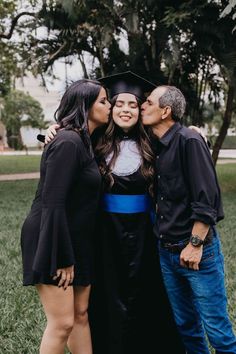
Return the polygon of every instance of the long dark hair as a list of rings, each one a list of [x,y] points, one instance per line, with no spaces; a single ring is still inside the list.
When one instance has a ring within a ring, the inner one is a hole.
[[[110,100],[111,106],[111,118],[107,127],[104,133],[100,138],[95,148],[95,154],[100,170],[100,171],[103,176],[107,186],[111,188],[114,183],[114,180],[111,172],[120,151],[120,142],[122,138],[120,133],[120,129],[114,122],[112,118],[112,109],[116,102],[118,95],[116,95]],[[151,141],[149,137],[149,131],[146,131],[142,123],[141,118],[139,112],[139,118],[136,124],[132,129],[132,136],[135,140],[140,153],[142,159],[141,168],[141,172],[147,182],[148,187],[148,191],[152,197],[153,196],[154,174],[154,154],[151,147]],[[106,157],[112,153],[112,157],[108,164],[106,162]],[[141,113],[141,101],[136,97],[139,109]]]
[[[91,155],[93,155],[93,153],[88,127],[88,118],[89,112],[97,98],[99,94],[102,87],[101,83],[99,81],[84,79],[75,82],[71,84],[67,90],[66,90],[54,115],[55,119],[62,129],[63,128],[69,130],[75,130],[80,133],[83,140]]]

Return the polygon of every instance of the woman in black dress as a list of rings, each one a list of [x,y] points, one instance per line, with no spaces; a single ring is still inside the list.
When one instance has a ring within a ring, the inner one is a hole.
[[[40,354],[63,354],[66,344],[72,353],[91,354],[92,350],[90,332],[87,313],[93,264],[93,254],[91,238],[94,231],[94,224],[100,195],[101,177],[92,152],[90,137],[95,128],[107,123],[110,107],[105,90],[98,81],[80,80],[71,85],[63,96],[56,114],[57,120],[61,128],[54,140],[46,146],[41,161],[39,185],[30,212],[25,221],[22,228],[21,241],[23,261],[23,285],[36,285],[47,319],[47,324],[40,347]]]

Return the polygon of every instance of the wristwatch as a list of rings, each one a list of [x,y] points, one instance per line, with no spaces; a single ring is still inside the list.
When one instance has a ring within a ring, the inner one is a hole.
[[[190,240],[191,245],[193,245],[195,247],[199,247],[204,244],[204,240],[203,240],[197,235],[191,235]]]

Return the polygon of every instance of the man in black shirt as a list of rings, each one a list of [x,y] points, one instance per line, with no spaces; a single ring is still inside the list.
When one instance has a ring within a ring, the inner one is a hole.
[[[177,324],[188,354],[210,354],[204,333],[204,329],[210,342],[217,354],[224,353],[236,353],[236,341],[227,311],[227,301],[224,280],[223,257],[219,237],[215,224],[223,218],[223,212],[220,191],[215,170],[208,147],[202,137],[197,133],[181,125],[180,121],[184,113],[186,104],[183,94],[174,86],[160,86],[155,89],[142,106],[142,119],[144,124],[150,126],[154,134],[157,138],[156,145],[157,156],[156,161],[156,198],[157,216],[154,230],[158,239],[161,266],[164,280]]]

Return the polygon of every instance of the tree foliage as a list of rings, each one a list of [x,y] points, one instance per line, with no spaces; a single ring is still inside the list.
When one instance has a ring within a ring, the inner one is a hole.
[[[185,121],[200,125],[210,121],[221,109],[222,121],[218,139],[215,145],[213,154],[215,162],[231,121],[234,109],[236,72],[236,31],[234,31],[235,21],[235,0],[192,0],[188,1],[170,0],[159,1],[153,0],[59,0],[30,0],[35,17],[26,17],[28,30],[26,35],[22,26],[16,26],[14,30],[18,31],[24,40],[18,45],[18,54],[21,59],[21,71],[29,69],[36,73],[50,73],[55,62],[61,58],[65,58],[68,64],[73,57],[80,63],[83,70],[83,76],[93,78],[130,69],[158,84],[171,84],[180,87],[186,96],[188,104]],[[16,16],[16,7],[12,6],[12,22]],[[39,36],[39,31],[44,27],[45,36]],[[88,54],[92,60],[92,64],[87,62]],[[17,1],[10,0],[10,4]]]
[[[227,5],[221,13],[220,17],[222,18],[227,16],[231,16],[234,21],[236,22],[236,0],[229,0]],[[234,26],[233,31],[235,31],[236,29],[236,24],[235,27]]]
[[[5,96],[10,90],[14,82],[14,78],[21,74],[22,61],[23,62],[26,55],[21,49],[21,45],[17,42],[22,32],[22,23],[20,24],[20,19],[26,16],[32,15],[32,13],[28,11],[24,11],[19,8],[19,1],[15,0],[2,0],[0,3],[0,54],[1,52],[0,61],[0,96]],[[10,40],[15,30],[17,36],[14,40]],[[33,5],[33,0],[29,0],[29,5]],[[27,26],[27,20],[23,23]]]
[[[15,78],[23,75],[25,62],[28,60],[29,52],[27,53],[24,45],[25,37],[24,32],[28,33],[30,29],[36,26],[36,16],[32,9],[36,4],[36,0],[28,0],[26,8],[22,9],[18,0],[2,0],[0,3],[0,50],[1,54],[0,59],[0,80],[1,120],[5,126],[7,134],[8,145],[13,148],[20,150],[23,146],[20,130],[21,126],[28,125],[39,128],[44,127],[42,108],[39,103],[31,97],[19,91],[14,90],[14,84]],[[33,22],[28,21],[34,17]],[[24,17],[24,23],[22,21]]]
[[[45,124],[43,112],[39,102],[34,99],[29,95],[17,90],[12,90],[4,97],[3,104],[3,108],[1,112],[1,120],[5,126],[7,133],[8,145],[12,148],[17,150],[23,148],[23,146],[20,129],[24,126],[30,126],[34,128],[38,128],[42,129],[45,128]]]

